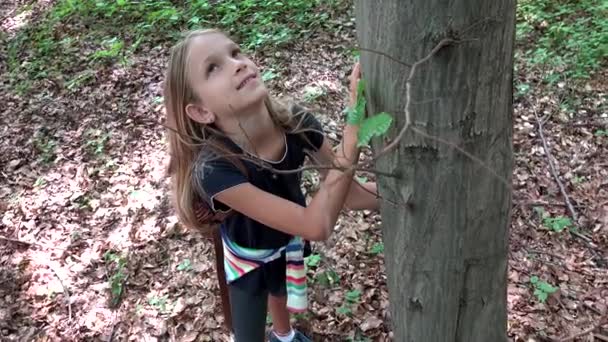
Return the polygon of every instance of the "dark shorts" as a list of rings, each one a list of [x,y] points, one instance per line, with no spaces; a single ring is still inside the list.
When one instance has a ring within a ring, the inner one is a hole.
[[[286,264],[285,253],[282,253],[281,257],[273,261],[259,267],[231,283],[230,285],[238,288],[242,291],[254,296],[268,293],[274,296],[286,296]],[[310,244],[307,240],[305,244],[304,256],[306,257],[311,254],[311,249]]]

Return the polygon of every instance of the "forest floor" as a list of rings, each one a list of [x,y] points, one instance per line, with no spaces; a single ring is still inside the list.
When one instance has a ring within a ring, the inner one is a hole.
[[[172,40],[142,44],[122,60],[90,64],[97,47],[78,34],[89,27],[85,21],[65,20],[53,34],[82,38],[77,48],[52,51],[61,57],[63,72],[34,78],[13,71],[35,62],[23,40],[23,51],[8,50],[30,23],[41,22],[55,2],[41,0],[0,5],[0,123],[0,341],[27,341],[138,340],[147,341],[221,341],[226,338],[213,263],[212,245],[199,233],[185,230],[178,224],[170,205],[165,169],[167,158],[160,87]],[[514,130],[513,210],[509,237],[508,306],[508,334],[513,341],[555,340],[579,334],[579,341],[608,341],[608,325],[601,326],[608,313],[608,128],[608,72],[595,72],[587,81],[546,84],[540,70],[518,61]],[[330,241],[313,245],[316,253],[307,261],[310,283],[311,311],[306,317],[298,317],[299,324],[319,341],[392,341],[380,217],[374,212],[344,212]],[[293,96],[316,110],[329,136],[340,138],[348,74],[353,63],[351,51],[355,48],[353,15],[349,3],[327,9],[330,23],[302,38],[256,51],[252,58],[261,66],[272,94]],[[539,116],[561,180],[578,219],[574,221],[549,166],[535,115]],[[308,182],[314,182],[316,176],[309,173]]]

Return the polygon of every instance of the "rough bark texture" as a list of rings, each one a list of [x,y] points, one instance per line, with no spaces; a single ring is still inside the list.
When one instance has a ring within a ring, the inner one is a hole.
[[[429,342],[459,341],[466,342],[506,341],[506,306],[507,246],[511,196],[512,144],[512,76],[515,0],[357,0],[356,7],[358,40],[362,48],[377,50],[410,64],[425,57],[444,37],[461,41],[442,48],[417,70],[411,82],[411,120],[416,129],[459,146],[494,170],[503,180],[475,161],[450,146],[409,130],[394,151],[378,160],[379,170],[401,174],[401,179],[380,177],[380,194],[396,202],[407,202],[408,206],[396,207],[385,202],[381,208],[392,321],[396,341]],[[396,121],[389,136],[394,137],[405,123],[406,85],[410,69],[380,54],[362,51],[361,60],[367,85],[370,114],[386,111],[394,115]],[[387,142],[373,144],[376,150]]]

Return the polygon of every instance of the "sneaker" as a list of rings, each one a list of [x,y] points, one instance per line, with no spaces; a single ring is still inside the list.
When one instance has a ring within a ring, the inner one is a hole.
[[[293,339],[292,342],[312,342],[312,340],[307,337],[303,334],[297,330],[294,330],[295,334]],[[282,342],[271,332],[270,331],[269,338],[269,342]]]

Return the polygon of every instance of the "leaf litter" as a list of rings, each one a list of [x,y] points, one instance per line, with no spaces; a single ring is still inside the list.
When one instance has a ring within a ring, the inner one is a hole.
[[[22,96],[4,87],[0,92],[1,112],[0,236],[0,336],[7,341],[28,340],[43,341],[70,340],[226,341],[214,267],[212,246],[200,233],[183,230],[171,209],[166,174],[167,152],[163,136],[160,82],[167,57],[167,46],[144,46],[127,67],[110,64],[89,72],[93,81],[79,88],[66,89],[51,83],[39,82],[30,96]],[[608,138],[595,133],[607,128],[606,72],[600,73],[583,86],[546,87],[535,70],[521,67],[518,81],[538,85],[524,99],[516,97],[514,123],[515,168],[513,173],[514,203],[510,236],[508,300],[508,330],[511,341],[540,340],[575,334],[589,327],[608,313],[608,269],[581,241],[565,231],[548,230],[537,208],[553,218],[568,216],[538,136],[532,110],[542,114],[548,142],[559,167],[559,172],[580,215],[577,224],[602,256],[608,248],[608,168],[604,156],[608,154]],[[314,244],[317,261],[308,266],[311,304],[310,314],[294,319],[296,325],[321,341],[365,340],[392,341],[391,325],[379,215],[371,212],[348,212],[340,217],[330,241]],[[342,111],[347,95],[347,79],[352,62],[348,52],[355,44],[350,11],[340,16],[344,28],[337,32],[322,32],[279,51],[267,49],[253,55],[262,68],[271,68],[276,76],[267,81],[272,93],[304,100],[308,86],[323,88],[305,104],[316,109],[329,137],[341,139]],[[554,291],[539,299],[531,279],[549,284]],[[561,100],[569,95],[581,99],[580,106],[565,110]],[[303,187],[313,193],[319,175],[311,174]],[[8,84],[5,59],[0,64],[2,84]],[[114,306],[113,293],[121,293]],[[607,336],[605,327],[595,331]]]

